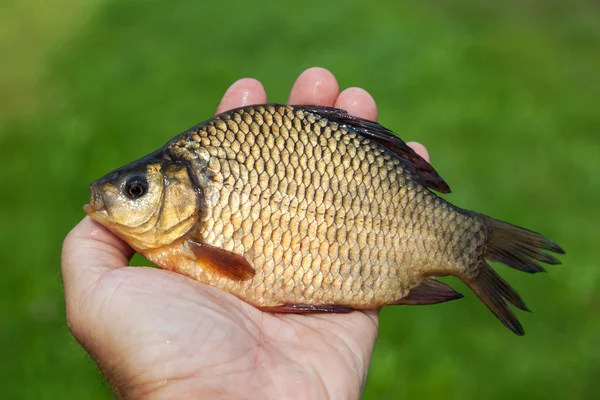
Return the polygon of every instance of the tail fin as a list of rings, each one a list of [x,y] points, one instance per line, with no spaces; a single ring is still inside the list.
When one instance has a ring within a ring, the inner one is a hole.
[[[558,259],[542,251],[543,248],[557,253],[564,254],[564,250],[555,243],[543,236],[535,232],[488,217],[484,217],[485,221],[491,228],[491,236],[488,241],[485,257],[489,260],[501,263],[522,271],[530,273],[542,272],[546,270],[539,265],[538,261],[554,265],[561,263]]]
[[[501,263],[525,272],[532,273],[545,271],[538,262],[550,264],[561,264],[558,259],[542,251],[543,249],[562,254],[566,253],[558,245],[539,234],[486,216],[481,216],[490,229],[490,236],[486,244],[484,255],[485,259]],[[479,298],[505,326],[518,335],[523,335],[524,331],[519,321],[506,303],[507,300],[521,310],[529,311],[521,298],[514,289],[489,266],[486,261],[482,260],[479,266],[479,274],[475,277],[466,282]]]

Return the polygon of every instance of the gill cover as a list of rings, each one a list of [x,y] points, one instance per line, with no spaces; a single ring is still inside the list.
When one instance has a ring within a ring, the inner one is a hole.
[[[104,225],[127,242],[135,249],[139,251],[161,247],[169,244],[180,238],[195,224],[197,217],[197,192],[185,166],[177,163],[162,162],[154,157],[145,157],[137,162],[108,174],[91,185],[92,198],[90,206],[86,207],[86,211],[91,217]]]

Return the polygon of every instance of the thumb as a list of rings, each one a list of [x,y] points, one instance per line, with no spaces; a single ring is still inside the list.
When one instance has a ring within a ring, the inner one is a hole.
[[[63,244],[62,253],[62,273],[65,295],[67,322],[75,338],[89,351],[93,351],[96,336],[101,335],[101,330],[94,322],[99,305],[103,301],[97,297],[98,287],[104,276],[112,270],[127,266],[129,259],[134,255],[134,250],[107,229],[94,221],[89,217],[85,217],[67,236]]]

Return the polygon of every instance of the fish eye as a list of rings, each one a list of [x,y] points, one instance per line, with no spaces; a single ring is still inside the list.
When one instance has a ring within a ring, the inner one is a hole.
[[[134,200],[139,198],[145,195],[147,191],[148,187],[148,183],[146,177],[139,175],[136,175],[129,177],[126,183],[125,188],[125,192],[128,197]]]

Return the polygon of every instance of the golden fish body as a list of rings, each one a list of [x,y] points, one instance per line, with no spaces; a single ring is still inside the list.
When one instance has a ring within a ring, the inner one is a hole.
[[[229,292],[257,307],[271,311],[292,312],[329,311],[345,312],[391,304],[432,304],[462,297],[446,285],[428,277],[454,274],[466,282],[492,311],[512,330],[522,335],[522,328],[506,304],[506,300],[525,310],[524,302],[485,262],[486,257],[532,273],[542,270],[537,261],[559,263],[540,248],[562,252],[557,245],[537,234],[451,205],[429,190],[449,192],[449,188],[432,167],[382,126],[330,108],[259,105],[228,111],[179,135],[160,150],[95,182],[92,186],[92,205],[86,209],[91,216],[111,229],[156,264]]]

